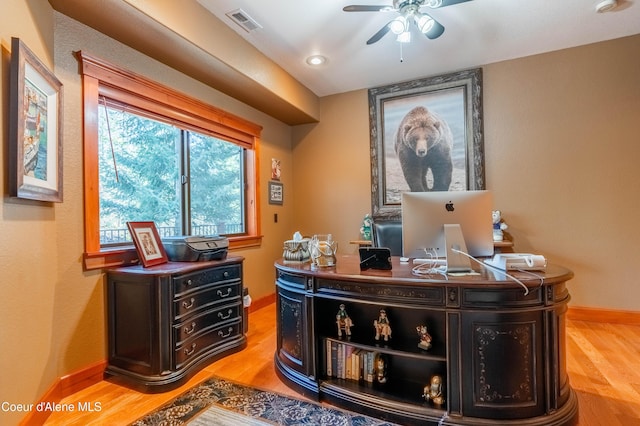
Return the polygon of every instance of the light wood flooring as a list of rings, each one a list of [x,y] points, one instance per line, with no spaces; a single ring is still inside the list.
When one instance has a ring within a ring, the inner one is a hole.
[[[567,366],[572,386],[578,395],[580,415],[579,426],[623,426],[640,425],[640,326],[567,320]],[[45,424],[49,426],[65,425],[125,425],[173,399],[187,389],[213,375],[260,388],[270,390],[299,398],[301,397],[281,382],[275,374],[273,363],[276,342],[275,333],[275,303],[249,314],[248,348],[222,359],[204,368],[187,383],[174,391],[158,394],[143,394],[103,380],[64,399],[61,403],[70,404],[100,402],[100,412],[67,412],[53,413]]]

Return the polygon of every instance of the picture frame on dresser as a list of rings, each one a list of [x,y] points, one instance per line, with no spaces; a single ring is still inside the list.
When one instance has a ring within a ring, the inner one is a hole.
[[[13,37],[11,41],[11,58],[9,100],[9,187],[11,197],[49,202],[63,202],[63,165],[62,146],[63,124],[62,113],[63,85],[58,79],[20,39]]]
[[[401,217],[401,194],[406,191],[459,190],[485,190],[482,94],[482,68],[467,70],[374,88],[368,89],[370,130],[372,212],[374,218],[396,219]],[[434,132],[439,132],[439,140],[451,140],[450,163],[448,158],[434,157],[428,154],[434,145],[427,144],[426,148],[420,155],[413,146],[401,153],[396,147],[396,138],[407,141],[412,138],[411,131],[417,121],[425,122],[425,115],[427,120],[434,118],[440,123],[432,127]],[[423,177],[417,169],[428,155],[428,162],[433,166]],[[438,173],[438,179],[434,175],[434,169],[445,169]],[[402,155],[409,160],[401,159]]]
[[[168,257],[165,250],[154,222],[150,221],[145,221],[141,222],[127,222],[127,226],[133,240],[140,261],[144,267],[154,266],[168,262]]]

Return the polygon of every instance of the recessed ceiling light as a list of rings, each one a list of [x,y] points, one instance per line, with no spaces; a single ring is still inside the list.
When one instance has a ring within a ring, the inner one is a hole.
[[[306,63],[312,66],[318,66],[324,64],[327,60],[324,56],[320,55],[311,55],[313,56],[309,56],[306,60]]]
[[[596,5],[596,11],[599,13],[603,13],[609,11],[613,9],[617,6],[617,0],[605,0],[598,2]]]

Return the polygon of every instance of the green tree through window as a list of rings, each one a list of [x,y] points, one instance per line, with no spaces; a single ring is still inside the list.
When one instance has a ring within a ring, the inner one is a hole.
[[[244,161],[243,148],[233,143],[171,124],[146,114],[140,114],[111,105],[100,106],[99,125],[100,244],[106,246],[129,243],[131,239],[126,227],[126,221],[155,221],[161,236],[219,234],[236,234],[244,232],[243,214],[244,204],[243,199]]]

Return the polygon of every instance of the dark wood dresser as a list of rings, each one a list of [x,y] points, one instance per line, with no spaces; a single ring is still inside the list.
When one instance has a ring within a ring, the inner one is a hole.
[[[105,376],[146,392],[159,392],[172,389],[182,384],[198,370],[214,360],[246,347],[246,338],[243,331],[244,313],[242,301],[243,289],[242,273],[243,257],[229,257],[225,260],[202,262],[171,262],[147,268],[136,266],[115,268],[107,271],[108,363]]]
[[[276,372],[285,383],[307,396],[402,424],[431,425],[572,425],[579,419],[577,397],[571,388],[566,370],[565,341],[565,315],[570,297],[566,285],[574,273],[560,266],[550,265],[545,272],[533,273],[513,272],[528,290],[498,272],[484,270],[470,276],[412,275],[412,264],[402,264],[396,256],[392,258],[393,270],[360,270],[358,256],[339,256],[335,267],[312,270],[309,264],[289,264],[276,261],[277,311],[277,349],[275,355]],[[375,338],[374,321],[379,318],[380,310],[384,310],[392,328],[389,340]],[[352,324],[349,336],[344,329],[338,334],[337,315],[345,309]],[[418,326],[426,325],[431,338],[431,347],[426,350],[419,346]],[[440,399],[424,398],[434,388],[441,391]],[[371,370],[381,358],[383,371]],[[442,386],[432,386],[434,377]]]

